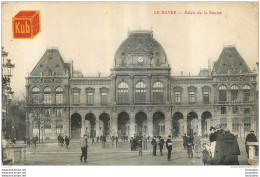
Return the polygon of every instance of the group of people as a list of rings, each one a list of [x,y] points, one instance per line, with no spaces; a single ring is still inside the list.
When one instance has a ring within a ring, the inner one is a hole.
[[[60,134],[59,134],[57,139],[58,141],[58,145],[62,147],[63,147],[65,144],[66,148],[70,148],[69,147],[70,140],[68,136],[65,136],[65,138]]]
[[[154,136],[151,142],[151,143],[153,147],[153,156],[158,156],[156,155],[157,145],[159,145],[160,153],[161,156],[163,156],[163,152],[164,140],[161,136],[158,136],[159,140],[157,142],[156,138],[158,137]],[[166,147],[168,151],[167,160],[169,161],[171,158],[172,145],[171,136],[169,135],[167,140],[166,143]]]
[[[37,135],[34,137],[32,137],[32,139],[28,137],[27,139],[25,136],[23,140],[26,145],[27,143],[27,147],[31,147],[32,144],[32,148],[37,148],[37,143],[39,140],[38,136]]]

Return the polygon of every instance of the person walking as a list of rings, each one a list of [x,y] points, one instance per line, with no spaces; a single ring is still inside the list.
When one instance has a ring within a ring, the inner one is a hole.
[[[94,144],[95,140],[94,141],[94,136],[92,134],[92,144]]]
[[[67,135],[66,137],[65,135],[65,140],[66,148],[70,147],[69,146],[70,140]]]
[[[130,146],[132,152],[134,148],[134,141],[132,136],[130,140]]]
[[[103,148],[105,148],[106,138],[107,137],[103,136],[102,141]]]
[[[160,155],[163,156],[163,151],[162,153],[163,150],[164,140],[160,135],[159,137],[159,145],[160,151]]]
[[[166,147],[168,151],[167,161],[168,159],[168,162],[171,158],[172,145],[171,136],[169,135],[167,140],[166,143]]]
[[[142,156],[142,141],[141,137],[138,141],[138,144],[139,156]]]
[[[193,158],[193,154],[192,150],[193,146],[193,138],[192,137],[188,135],[186,139],[187,146],[187,150],[188,158]]]
[[[256,135],[255,136],[253,129],[252,131],[251,129],[250,134],[249,133],[246,137],[245,143],[246,151],[248,157],[249,159],[249,146],[246,144],[249,142],[258,142]],[[257,147],[258,146],[255,147],[256,149]],[[257,153],[257,148],[256,150]]]
[[[37,141],[36,137],[33,137],[33,141],[32,139],[33,144],[33,148],[37,148],[37,144],[36,146]]]
[[[187,143],[186,145],[187,141],[186,142],[187,137],[186,134],[184,134],[183,139],[183,146],[185,150],[187,147]]]
[[[87,150],[88,146],[87,135],[83,135],[83,136],[80,141],[80,144],[82,153],[80,158],[80,162],[82,162],[82,158],[84,157],[84,162],[86,162],[87,158]]]
[[[116,148],[118,144],[118,137],[117,135],[115,139],[116,141]]]
[[[151,143],[153,147],[153,156],[157,156],[156,153],[157,143],[155,138],[157,137],[155,136],[154,136],[151,142]]]
[[[100,142],[99,141],[99,136],[97,136],[96,139],[96,143]]]

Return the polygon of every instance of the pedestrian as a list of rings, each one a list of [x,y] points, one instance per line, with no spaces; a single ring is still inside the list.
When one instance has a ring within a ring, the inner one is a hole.
[[[167,161],[168,159],[168,162],[171,158],[172,145],[171,136],[169,135],[167,140],[166,143],[166,147],[168,151]]]
[[[69,146],[70,140],[67,135],[66,137],[65,135],[65,140],[66,148],[70,147]]]
[[[134,142],[133,137],[131,137],[130,142],[130,148],[132,152],[134,148]]]
[[[117,135],[115,139],[116,141],[116,148],[118,144],[118,137]]]
[[[188,158],[193,158],[193,154],[192,150],[193,146],[193,138],[192,137],[188,135],[186,139],[187,149]]]
[[[157,143],[155,138],[157,137],[155,136],[154,136],[151,142],[151,143],[153,147],[153,156],[157,156],[156,153]]]
[[[184,134],[183,139],[183,146],[185,150],[187,147],[186,141],[187,143],[186,138],[187,138],[186,134]]]
[[[105,148],[106,138],[104,135],[102,139],[103,148]]]
[[[100,142],[99,141],[99,136],[97,136],[96,139],[96,143]]]
[[[94,144],[94,138],[92,134],[92,144]]]
[[[148,134],[148,141],[150,141],[150,136]]]
[[[16,138],[15,137],[11,140],[13,144],[16,144]]]
[[[63,148],[64,142],[64,137],[62,135],[60,138],[60,144]]]
[[[88,135],[84,134],[80,141],[80,144],[82,152],[80,159],[80,162],[82,162],[82,158],[84,157],[84,162],[86,162],[87,158],[87,153],[88,143],[87,136]]]
[[[256,135],[255,135],[253,130],[252,130],[249,132],[251,133],[246,136],[245,145],[248,158],[249,158],[249,146],[246,144],[249,142],[258,142]],[[256,148],[258,147],[256,145],[255,148]],[[256,153],[257,151],[257,149],[256,149]]]
[[[27,146],[31,147],[30,146],[31,144],[31,140],[29,136],[27,139]]]
[[[163,151],[162,153],[163,150],[164,140],[160,135],[159,137],[159,145],[160,151],[160,155],[163,156]]]
[[[37,135],[36,135],[35,139],[36,137],[36,141],[37,143],[39,139]]]
[[[61,134],[59,134],[57,138],[58,142],[58,146],[60,146],[61,138]]]
[[[195,131],[194,136],[194,142],[193,140],[194,144],[194,150],[196,158],[200,158],[201,148],[200,138]]]
[[[209,150],[208,152],[209,146],[205,143],[203,143],[202,148],[203,146],[202,155],[202,161],[204,165],[210,165],[211,164],[211,160]]]
[[[138,144],[139,156],[142,156],[142,141],[141,137],[138,141]]]
[[[33,148],[37,148],[37,144],[36,146],[37,141],[36,137],[33,137],[32,142],[33,140]]]
[[[213,166],[214,162],[214,156],[216,143],[217,135],[216,128],[212,126],[210,128],[210,132],[211,132],[209,136],[210,145],[209,150],[211,159],[211,163]]]
[[[146,135],[144,135],[142,140],[143,144],[143,148],[146,149],[147,149],[147,139]]]

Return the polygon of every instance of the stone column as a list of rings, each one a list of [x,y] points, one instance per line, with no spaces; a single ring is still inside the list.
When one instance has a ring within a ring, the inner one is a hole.
[[[130,124],[129,131],[130,129],[130,135],[128,136],[133,137],[135,133],[135,119],[134,114],[132,111],[129,116],[130,118],[129,122]]]
[[[187,131],[187,114],[189,114],[185,111],[183,111],[183,122],[184,130],[184,134],[188,135],[187,134],[188,132]]]
[[[151,76],[148,76],[148,82],[147,86],[148,98],[147,100],[149,104],[151,101]]]
[[[130,76],[130,85],[129,92],[128,92],[130,97],[130,101],[129,99],[131,105],[135,104],[134,103],[134,94],[135,90],[134,87],[135,89],[134,82],[134,76]]]
[[[29,120],[29,135],[30,139],[33,138],[33,120],[31,117]]]
[[[171,117],[171,113],[169,110],[165,115],[165,133],[164,138],[166,138],[173,133],[171,133],[172,125]]]
[[[153,120],[152,113],[148,113],[147,118],[147,122],[148,136],[153,137]]]
[[[99,126],[100,128],[100,124],[99,121],[101,120],[96,120],[96,137],[99,136],[100,136],[100,129]]]

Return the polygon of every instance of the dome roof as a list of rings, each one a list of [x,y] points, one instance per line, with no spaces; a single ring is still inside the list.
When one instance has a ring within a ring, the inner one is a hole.
[[[153,32],[151,31],[145,31],[141,30],[143,31],[132,31],[128,32],[128,37],[119,47],[115,55],[115,67],[125,66],[129,66],[133,62],[131,58],[131,56],[135,55],[139,56],[144,55],[149,58],[149,66],[168,67],[169,67],[166,54],[160,43],[156,41],[153,37]]]

